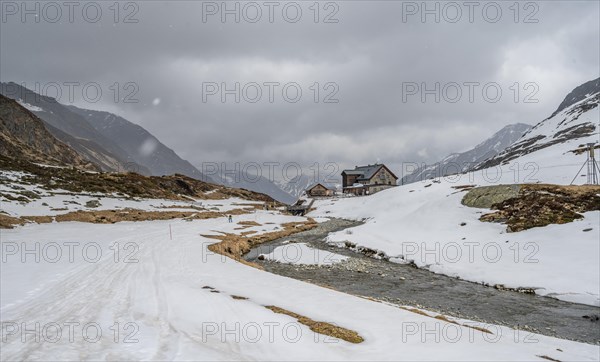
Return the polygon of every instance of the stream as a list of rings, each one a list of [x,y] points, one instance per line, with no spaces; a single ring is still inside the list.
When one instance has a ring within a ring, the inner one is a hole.
[[[413,306],[455,317],[504,326],[554,337],[594,344],[600,344],[600,322],[597,318],[600,313],[600,308],[592,306],[561,301],[556,299],[511,291],[505,291],[435,273],[406,264],[400,264],[370,257],[358,252],[325,243],[325,238],[329,233],[359,225],[360,222],[337,219],[332,219],[320,224],[314,229],[259,245],[244,256],[246,260],[260,264],[268,272],[329,287],[345,293],[372,298],[401,306]],[[268,254],[278,246],[286,245],[289,241],[306,243],[312,248],[349,257],[343,262],[323,266],[311,265],[297,265],[264,260],[258,257],[262,254]]]

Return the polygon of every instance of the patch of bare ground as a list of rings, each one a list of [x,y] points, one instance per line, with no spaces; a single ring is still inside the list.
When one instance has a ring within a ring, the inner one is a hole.
[[[257,233],[257,231],[244,231],[243,233],[242,231],[240,235],[245,236]]]
[[[248,252],[254,247],[260,244],[288,236],[293,234],[312,229],[318,225],[314,219],[310,218],[304,222],[292,222],[282,224],[283,229],[275,231],[252,236],[248,235],[240,235],[229,233],[221,233],[221,235],[201,235],[204,237],[219,240],[217,243],[209,245],[208,249],[213,252],[229,257],[244,264],[255,267],[259,269],[264,269],[257,264],[245,260],[241,257]]]
[[[432,318],[453,324],[469,328],[482,332],[482,333],[493,334],[492,332],[487,329],[481,327],[463,324],[461,324],[443,315],[439,315],[433,316],[419,309],[407,307],[398,307],[400,308],[413,313]]]
[[[311,331],[321,334],[344,340],[348,342],[357,344],[363,342],[364,340],[356,331],[350,330],[327,322],[315,321],[309,318],[282,308],[275,306],[266,306],[264,307],[278,314],[284,314],[296,319],[300,323],[309,327]]]
[[[240,221],[236,224],[247,226],[262,226],[261,224],[255,221]]]
[[[553,358],[545,355],[537,355],[537,357],[547,360],[555,362],[561,362],[560,360],[556,359]]]
[[[236,224],[240,225],[242,226],[234,228],[234,230],[242,230],[253,227],[254,226],[262,226],[261,224],[254,221],[241,221]],[[255,231],[251,232],[248,233],[255,233]]]
[[[551,224],[565,224],[584,217],[580,213],[600,210],[600,185],[575,185],[567,186],[547,184],[525,184],[520,187],[518,195],[492,205],[492,208],[498,211],[481,216],[480,220],[486,222],[498,222],[507,224],[507,232],[516,232],[536,227],[542,227]]]
[[[248,213],[252,210],[244,209],[237,209],[231,210],[226,213],[222,212],[212,212],[208,211],[204,212],[182,211],[147,211],[136,209],[123,209],[119,210],[107,210],[85,211],[81,210],[53,216],[25,216],[16,218],[0,214],[0,228],[12,228],[17,225],[23,225],[28,222],[38,223],[65,222],[73,221],[102,224],[110,224],[125,221],[142,221],[167,220],[180,218],[188,220],[197,220],[224,217],[229,214],[238,215]]]
[[[23,220],[10,216],[0,213],[0,229],[11,229],[15,227],[16,226],[24,225],[26,222]]]

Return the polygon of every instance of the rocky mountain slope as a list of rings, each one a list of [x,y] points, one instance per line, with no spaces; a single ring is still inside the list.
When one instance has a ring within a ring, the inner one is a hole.
[[[173,150],[166,146],[145,129],[117,115],[108,112],[96,111],[78,108],[74,106],[67,106],[70,110],[86,119],[91,126],[98,132],[115,143],[120,147],[138,164],[148,169],[152,175],[161,175],[182,174],[202,181],[213,182],[211,178],[203,174],[189,162],[179,157]]]
[[[15,101],[0,94],[0,155],[20,159],[25,161],[55,166],[73,166],[77,168],[91,170],[98,170],[95,165],[86,160],[68,146],[58,140],[45,128],[44,124],[38,117]]]
[[[58,102],[54,98],[43,96],[17,84],[11,83],[0,83],[0,94],[13,99],[29,110],[42,120],[47,126],[48,131],[60,140],[74,149],[84,158],[100,167],[104,171],[115,171],[120,172],[132,170],[142,174],[150,174],[149,170],[142,166],[135,164],[135,160],[117,144],[97,131],[82,117]]]
[[[449,175],[464,172],[484,161],[496,155],[511,145],[516,141],[526,132],[532,127],[526,124],[516,123],[505,127],[483,142],[479,144],[472,149],[462,153],[455,153],[432,165],[423,165],[419,167],[412,173],[406,176],[401,179],[401,184],[406,184]]]

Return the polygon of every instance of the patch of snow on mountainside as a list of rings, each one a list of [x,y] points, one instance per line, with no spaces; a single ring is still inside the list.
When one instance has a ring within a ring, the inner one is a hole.
[[[28,110],[32,112],[41,112],[46,111],[42,108],[37,106],[35,106],[26,102],[21,99],[17,99],[16,101],[21,105]]]

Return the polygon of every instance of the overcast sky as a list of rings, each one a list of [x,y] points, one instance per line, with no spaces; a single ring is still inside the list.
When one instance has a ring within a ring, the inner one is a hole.
[[[71,9],[63,3],[29,2],[24,10],[20,2],[2,1],[0,73],[1,81],[15,81],[33,89],[37,83],[52,96],[51,81],[63,85],[61,102],[69,103],[66,83],[77,82],[73,102],[80,107],[112,111],[144,127],[184,158],[201,168],[202,162],[297,162],[303,165],[336,161],[342,167],[379,161],[398,167],[403,162],[433,162],[452,152],[465,151],[506,125],[518,122],[534,124],[551,114],[569,91],[576,86],[599,76],[600,11],[598,1],[573,1],[507,2],[428,2],[424,10],[422,2],[376,1],[295,2],[227,2],[228,12],[223,20],[221,2],[180,1],[122,2],[117,10],[113,2],[77,3]],[[82,97],[83,85],[96,82],[104,92],[96,103]],[[137,103],[114,102],[115,82],[121,90],[119,95]],[[240,102],[236,103],[234,94],[222,94],[223,86],[234,90],[238,82]],[[435,85],[439,83],[439,103],[436,103]],[[424,87],[435,91],[421,96]],[[295,97],[298,87],[303,96]],[[285,84],[288,99],[282,94]]]

